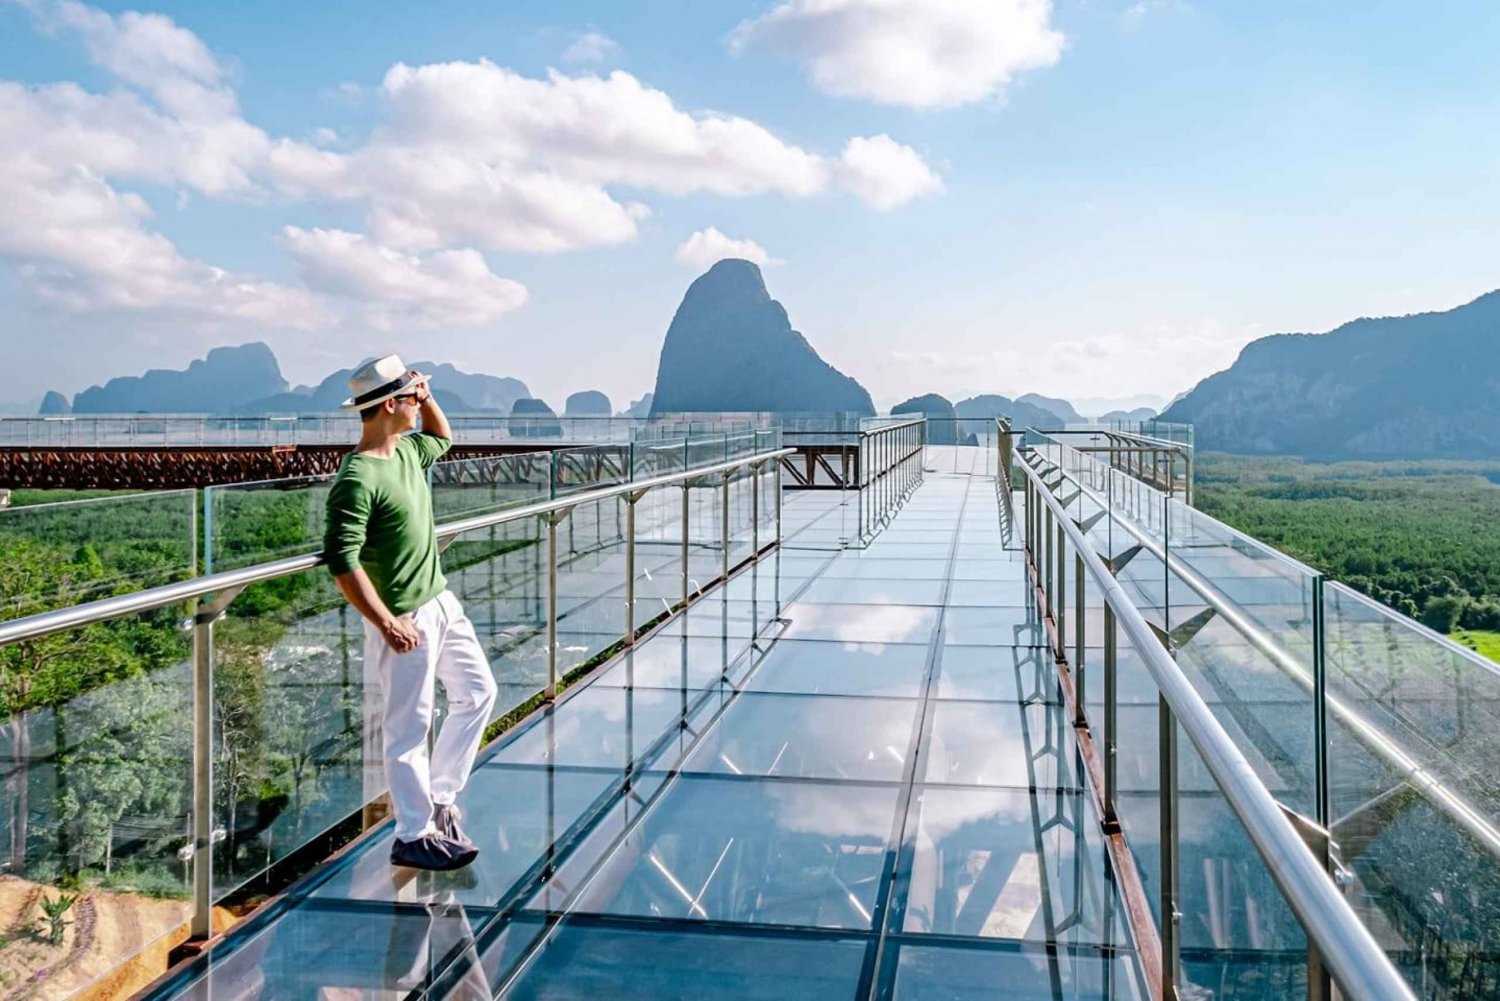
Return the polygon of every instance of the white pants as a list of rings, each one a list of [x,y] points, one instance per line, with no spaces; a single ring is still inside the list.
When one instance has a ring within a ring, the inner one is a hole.
[[[466,783],[498,692],[491,670],[473,627],[452,591],[445,591],[408,614],[421,638],[419,644],[405,654],[396,653],[373,623],[365,622],[365,665],[378,678],[383,701],[382,727],[384,763],[396,820],[396,837],[405,841],[433,832],[433,804],[452,804]],[[434,713],[434,681],[441,682],[448,700],[448,714],[435,741],[429,762],[428,737]]]

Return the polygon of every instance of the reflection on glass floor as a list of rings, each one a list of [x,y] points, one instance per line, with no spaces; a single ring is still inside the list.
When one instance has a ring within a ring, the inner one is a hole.
[[[360,843],[250,921],[161,994],[205,998],[938,998],[1135,999],[1145,995],[1110,867],[1024,579],[1022,557],[1001,525],[992,480],[981,476],[933,474],[867,548],[837,551],[838,502],[799,495],[787,512],[788,545],[762,566],[746,571],[485,754],[466,795],[466,827],[482,848],[477,864],[458,874],[418,874],[388,866],[389,834]]]

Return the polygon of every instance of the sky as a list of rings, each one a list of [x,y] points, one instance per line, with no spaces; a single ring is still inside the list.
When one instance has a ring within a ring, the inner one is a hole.
[[[0,0],[0,330],[12,372],[26,373],[0,400],[29,402],[48,388],[72,394],[115,375],[183,366],[215,346],[265,340],[295,384],[388,350],[520,379],[557,408],[570,391],[604,389],[619,408],[651,389],[664,332],[690,280],[723,255],[755,259],[792,322],[827,360],[863,382],[881,408],[914,394],[1037,393],[1093,402],[1166,400],[1230,364],[1248,341],[1276,332],[1323,332],[1353,318],[1452,308],[1500,285],[1500,6],[1489,0],[1246,3],[1238,0],[832,0],[365,3],[159,3],[146,7],[33,0]]]

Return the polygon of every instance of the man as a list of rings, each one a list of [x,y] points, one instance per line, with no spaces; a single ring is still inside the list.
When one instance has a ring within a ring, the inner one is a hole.
[[[406,368],[397,355],[390,355],[359,367],[349,379],[352,394],[342,407],[359,410],[363,427],[357,449],[343,459],[328,498],[324,557],[342,593],[365,620],[365,664],[375,666],[383,700],[383,755],[396,821],[391,863],[427,870],[458,869],[472,862],[479,850],[460,829],[456,799],[466,783],[497,692],[488,661],[471,625],[442,575],[426,471],[451,447],[451,426],[429,390],[427,376]],[[433,717],[435,680],[443,684],[450,712],[433,746],[430,763],[427,740]]]

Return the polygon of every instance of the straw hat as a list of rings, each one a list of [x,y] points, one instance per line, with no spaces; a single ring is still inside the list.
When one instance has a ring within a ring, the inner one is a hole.
[[[352,395],[342,403],[341,407],[347,409],[364,409],[406,392],[412,386],[428,380],[428,375],[409,371],[398,355],[391,354],[362,365],[352,373],[348,381]]]

